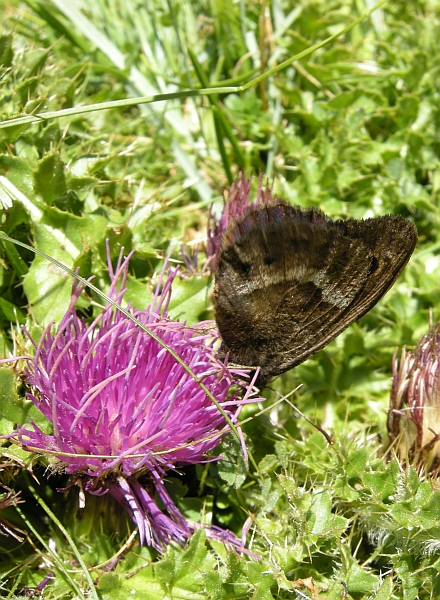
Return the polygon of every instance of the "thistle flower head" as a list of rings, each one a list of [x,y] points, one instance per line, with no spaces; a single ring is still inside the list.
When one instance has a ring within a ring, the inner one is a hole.
[[[435,327],[431,328],[428,334],[421,339],[414,352],[408,352],[403,348],[399,364],[396,355],[393,360],[393,379],[390,404],[387,425],[390,438],[394,445],[395,451],[402,461],[407,460],[420,471],[429,472],[436,472],[440,465],[440,322]]]
[[[69,308],[58,328],[49,327],[44,331],[33,358],[29,360],[25,373],[35,392],[28,396],[53,425],[53,433],[49,436],[34,424],[19,427],[16,433],[22,447],[54,456],[74,481],[81,479],[85,491],[95,494],[110,493],[124,506],[139,529],[140,540],[159,549],[172,540],[182,543],[191,533],[191,528],[170,498],[163,481],[165,473],[179,465],[197,463],[213,459],[207,456],[229,429],[224,416],[213,403],[200,383],[212,394],[232,421],[236,419],[244,401],[230,390],[244,372],[230,370],[216,356],[217,332],[210,323],[201,323],[192,328],[170,320],[167,311],[175,271],[170,271],[167,278],[158,286],[151,305],[141,312],[129,306],[126,310],[166,344],[167,348],[109,303],[90,326],[77,316],[75,306],[84,286],[75,281]],[[129,257],[122,261],[121,256],[114,273],[109,265],[111,281],[109,297],[120,305],[128,272]],[[190,368],[197,380],[177,360],[176,355]],[[164,509],[155,504],[158,497]]]

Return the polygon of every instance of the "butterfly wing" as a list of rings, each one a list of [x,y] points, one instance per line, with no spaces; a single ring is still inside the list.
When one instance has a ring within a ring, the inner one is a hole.
[[[392,285],[410,258],[417,241],[417,231],[411,223],[398,216],[386,216],[364,220],[333,221],[316,209],[303,210],[280,201],[274,204],[251,210],[225,233],[219,258],[215,286],[216,320],[226,349],[230,354],[230,360],[237,364],[261,367],[260,385],[272,377],[286,371],[302,362],[325,346],[347,327],[373,307]]]

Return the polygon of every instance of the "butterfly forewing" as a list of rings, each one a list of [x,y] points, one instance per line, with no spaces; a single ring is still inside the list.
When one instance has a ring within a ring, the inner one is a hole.
[[[410,258],[417,241],[416,227],[401,217],[387,216],[364,220],[333,221],[315,209],[303,210],[280,201],[275,204],[252,209],[225,233],[218,263],[215,288],[216,318],[223,342],[232,362],[261,368],[260,384],[302,362],[326,345],[348,326],[373,307],[392,285]]]

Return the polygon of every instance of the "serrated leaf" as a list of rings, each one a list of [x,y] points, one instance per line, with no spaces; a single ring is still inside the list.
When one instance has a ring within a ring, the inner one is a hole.
[[[333,514],[332,509],[332,500],[330,494],[325,490],[318,493],[313,494],[312,499],[312,503],[308,513],[315,518],[309,522],[313,523],[311,531],[312,534],[319,535],[333,533],[338,535],[338,529],[341,533],[346,528],[348,521],[343,517]]]
[[[382,582],[380,586],[373,594],[370,598],[373,600],[391,600],[393,593],[394,586],[392,577],[386,577]]]
[[[140,594],[146,594],[144,598],[160,599],[169,598],[185,600],[191,599],[202,600],[206,599],[205,590],[205,574],[213,571],[216,566],[216,560],[206,547],[204,531],[200,530],[189,540],[183,552],[169,547],[165,557],[154,565],[154,578],[151,569],[142,569],[129,580],[129,585],[123,584],[124,589],[135,589]]]
[[[276,455],[266,455],[260,462],[258,466],[261,473],[272,472],[277,468],[279,467],[279,460]]]
[[[57,198],[66,194],[67,190],[66,181],[64,171],[64,166],[58,153],[47,155],[48,156],[41,160],[34,174],[34,188],[36,193],[39,194],[47,205],[50,207]]]
[[[253,600],[272,600],[273,596],[270,589],[276,584],[272,575],[267,572],[267,565],[255,563],[248,563],[247,573],[250,584],[254,587],[255,590],[252,596]]]
[[[387,500],[396,493],[397,482],[395,478],[395,475],[392,471],[388,470],[384,472],[364,473],[362,478],[364,483],[372,492],[375,497],[383,501]]]
[[[406,552],[402,552],[397,558],[395,569],[396,573],[402,582],[403,600],[415,600],[418,598],[419,586],[419,581],[415,572],[416,568],[414,558]]]
[[[351,594],[357,594],[364,593],[369,594],[373,593],[373,590],[377,588],[380,580],[378,576],[362,568],[353,557],[350,561],[350,566],[346,580],[347,588]]]
[[[230,435],[222,441],[222,460],[217,463],[219,476],[230,485],[238,489],[244,482],[248,472],[248,468],[240,442],[235,436]]]

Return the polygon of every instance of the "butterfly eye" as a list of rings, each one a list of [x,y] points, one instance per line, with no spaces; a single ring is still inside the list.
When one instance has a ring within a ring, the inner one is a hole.
[[[264,259],[264,264],[268,266],[269,266],[275,263],[276,261],[277,260],[273,257],[269,256],[265,256]]]
[[[370,267],[368,274],[368,276],[369,276],[375,273],[375,272],[378,268],[379,264],[378,260],[374,255],[371,260]]]

